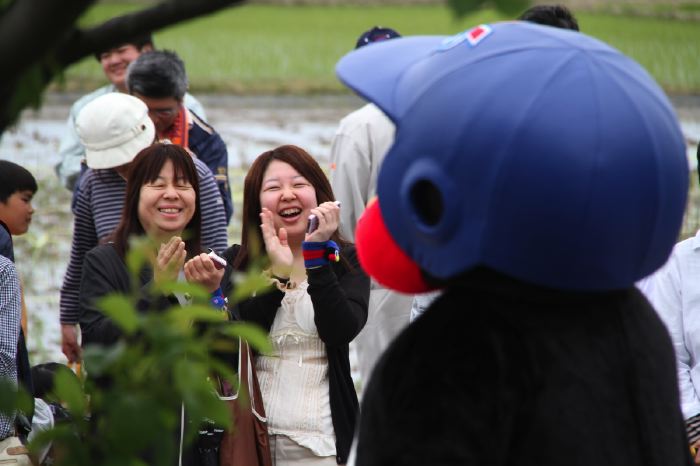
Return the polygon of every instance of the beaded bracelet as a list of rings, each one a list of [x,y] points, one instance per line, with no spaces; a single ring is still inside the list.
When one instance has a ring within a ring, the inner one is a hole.
[[[329,262],[338,262],[340,259],[340,248],[334,241],[330,240],[325,242],[302,242],[302,249],[304,258],[305,268],[310,269],[317,268],[329,264]]]

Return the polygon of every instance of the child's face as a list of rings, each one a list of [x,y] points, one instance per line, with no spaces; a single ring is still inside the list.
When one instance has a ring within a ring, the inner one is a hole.
[[[11,235],[20,235],[26,233],[29,227],[34,210],[31,203],[34,193],[28,190],[23,191],[18,191],[14,193],[7,199],[5,203],[0,202],[0,218],[7,226]]]

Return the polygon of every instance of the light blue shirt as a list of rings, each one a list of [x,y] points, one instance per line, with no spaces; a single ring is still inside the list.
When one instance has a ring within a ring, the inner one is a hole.
[[[641,287],[669,330],[676,356],[681,406],[684,418],[688,419],[700,413],[700,243],[700,231],[694,237],[684,240],[676,245],[667,263],[649,279],[651,286]]]

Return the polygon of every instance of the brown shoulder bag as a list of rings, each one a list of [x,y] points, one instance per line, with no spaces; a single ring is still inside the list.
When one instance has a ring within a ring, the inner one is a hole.
[[[238,389],[235,393],[229,384],[225,384],[221,397],[226,402],[233,420],[232,429],[224,433],[219,452],[220,466],[272,466],[269,437],[267,427],[267,421],[256,373],[248,343],[244,339],[239,339],[239,357],[238,370],[239,384]]]

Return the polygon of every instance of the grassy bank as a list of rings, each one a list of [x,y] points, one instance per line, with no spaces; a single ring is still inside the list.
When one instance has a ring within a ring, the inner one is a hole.
[[[334,92],[344,90],[333,75],[334,64],[342,55],[352,49],[359,33],[375,24],[388,25],[407,35],[422,34],[452,34],[479,23],[506,19],[489,10],[456,21],[444,6],[293,6],[248,5],[223,11],[209,17],[188,22],[165,30],[154,35],[158,47],[176,50],[186,62],[194,92],[289,93]],[[700,93],[700,22],[612,15],[600,13],[580,13],[578,17],[582,30],[611,44],[641,62],[667,91],[677,93]],[[101,70],[91,57],[68,70],[63,88],[70,90],[88,90],[104,82]],[[84,20],[87,25],[139,6],[115,4],[100,4],[88,12]]]

